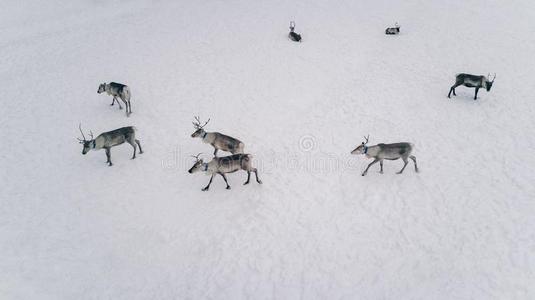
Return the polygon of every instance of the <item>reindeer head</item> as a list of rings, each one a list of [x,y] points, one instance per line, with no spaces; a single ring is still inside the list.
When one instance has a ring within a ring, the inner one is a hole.
[[[195,129],[195,132],[190,136],[193,138],[198,137],[205,133],[204,129],[203,128],[207,125],[210,120],[210,119],[203,124],[205,125],[201,125],[201,122],[199,117],[197,116],[193,118],[195,118],[195,121],[192,122]]]
[[[82,135],[82,137],[83,139],[78,138],[80,144],[83,144],[83,148],[82,153],[84,155],[90,150],[93,148],[93,135],[91,131],[90,130],[90,135],[91,139],[89,140],[86,139],[85,136],[82,131],[81,126],[81,122],[79,125],[79,129]]]
[[[289,28],[291,32],[294,32],[295,26],[295,22],[293,21],[290,22],[290,27]]]
[[[202,153],[198,153],[200,154],[191,157],[195,158],[195,162],[193,166],[187,171],[190,173],[194,173],[200,171],[203,164],[203,160],[201,159],[199,159],[199,155],[203,154]]]
[[[369,134],[368,136],[363,138],[365,138],[365,142],[364,140],[361,145],[360,145],[355,149],[351,152],[351,154],[356,155],[361,154],[365,154],[366,152],[367,146],[366,146],[369,140]]]
[[[491,88],[496,77],[496,72],[494,75],[492,79],[493,80],[490,80],[491,74],[489,73],[485,83],[486,88],[487,92],[490,91]]]
[[[106,85],[107,84],[103,83],[101,84],[100,84],[98,89],[97,92],[99,94],[105,92],[105,89]]]

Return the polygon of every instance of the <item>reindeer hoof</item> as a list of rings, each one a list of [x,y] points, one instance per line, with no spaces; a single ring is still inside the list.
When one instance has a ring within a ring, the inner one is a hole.
[[[247,181],[242,185],[246,185],[249,184],[249,181]]]
[[[208,191],[208,189],[210,188],[206,187],[201,190],[203,191]]]
[[[263,184],[264,183],[260,180],[256,182],[259,184]]]
[[[227,186],[226,189],[229,190],[232,188],[229,186]]]
[[[114,165],[111,163],[108,164],[109,168],[110,167]]]
[[[138,153],[142,154],[145,152],[141,151]]]

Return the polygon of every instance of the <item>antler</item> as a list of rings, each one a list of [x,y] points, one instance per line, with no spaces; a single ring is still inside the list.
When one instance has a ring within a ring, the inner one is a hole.
[[[82,140],[78,138],[77,138],[80,142],[85,141],[86,141],[86,139],[81,128],[81,123],[79,123],[79,129],[82,135],[83,139],[84,140]]]
[[[79,129],[82,135],[83,139],[84,140],[77,138],[80,142],[84,142],[88,140],[86,139],[84,134],[83,133],[81,126],[81,122],[79,125]],[[90,131],[90,135],[91,139],[89,140],[93,140],[94,138],[92,131]]]
[[[197,116],[194,117],[196,121],[192,122],[195,128],[200,129],[204,128],[208,123],[211,119],[209,117],[208,121],[205,122],[204,125],[201,126],[200,124],[201,124],[200,118]]]
[[[191,155],[191,157],[195,158],[197,162],[198,161],[200,160],[199,157],[199,156],[203,153],[199,153],[195,156]]]
[[[365,141],[364,143],[363,141],[363,144],[367,144],[369,140],[369,133],[367,137],[364,137]]]

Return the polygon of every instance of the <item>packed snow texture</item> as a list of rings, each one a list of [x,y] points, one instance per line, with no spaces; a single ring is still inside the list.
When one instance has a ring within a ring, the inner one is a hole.
[[[3,0],[0,14],[1,150],[0,165],[0,299],[535,299],[535,141],[534,134],[535,5],[533,1],[434,0],[246,1],[71,1]],[[209,192],[202,192],[210,177],[186,172],[198,152],[208,161],[214,149],[191,136],[194,115],[211,120],[206,129],[234,136],[244,142],[265,184],[242,185],[247,176],[243,171],[227,175],[232,189],[227,191],[222,177],[216,177]],[[369,133],[371,144],[406,141],[413,143],[421,172],[416,174],[411,161],[402,175],[394,174],[403,166],[401,161],[385,161],[383,175],[375,164],[364,178],[360,174],[371,160],[349,154]],[[132,148],[127,144],[111,149],[114,166],[108,168],[104,151],[81,154],[78,124],[96,134],[133,124],[145,152],[131,161]],[[457,97],[446,98],[457,73],[498,74],[491,92],[481,90],[477,101],[472,100],[474,89],[457,87]],[[123,82],[132,88],[132,115],[128,118],[105,94],[96,94],[99,82]],[[303,37],[303,43],[290,42],[287,36],[291,19]],[[401,26],[401,35],[387,37],[383,32],[397,21]]]

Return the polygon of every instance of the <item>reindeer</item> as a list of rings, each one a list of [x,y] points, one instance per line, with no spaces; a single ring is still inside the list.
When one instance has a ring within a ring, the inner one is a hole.
[[[296,42],[301,42],[302,39],[300,34],[298,34],[294,32],[295,26],[295,22],[293,21],[290,22],[290,28],[289,26],[290,31],[288,35],[289,39]]]
[[[139,147],[139,153],[142,154],[143,152],[140,143],[140,141],[135,138],[135,128],[132,126],[124,127],[111,131],[100,134],[95,140],[91,131],[90,130],[90,135],[91,139],[87,140],[84,135],[81,128],[81,123],[79,127],[83,139],[78,138],[80,144],[83,144],[83,148],[82,153],[84,155],[91,150],[96,150],[105,149],[107,158],[106,164],[107,163],[112,166],[110,149],[115,146],[128,142],[134,149],[132,159],[136,159],[136,143]]]
[[[385,34],[390,35],[396,35],[400,33],[400,27],[398,23],[396,21],[395,26],[396,27],[391,27],[386,29],[385,32]]]
[[[369,134],[368,137],[364,137],[365,141],[350,153],[355,155],[359,154],[363,154],[370,158],[374,158],[374,161],[369,164],[362,174],[362,177],[366,175],[369,168],[375,163],[380,162],[380,173],[383,174],[383,160],[396,160],[400,158],[404,161],[404,167],[396,174],[401,174],[404,170],[408,163],[408,158],[413,160],[415,167],[415,171],[418,172],[416,157],[410,154],[414,147],[411,143],[401,142],[403,143],[383,144],[383,143],[372,146],[367,146],[369,139]]]
[[[192,138],[199,137],[201,138],[203,142],[211,145],[215,148],[213,156],[216,156],[218,150],[226,151],[233,154],[244,153],[244,144],[240,141],[232,137],[222,134],[218,132],[207,132],[203,129],[208,123],[211,120],[209,119],[202,125],[199,117],[195,117],[195,121],[191,123],[193,123],[195,131],[191,136]]]
[[[100,94],[105,92],[109,95],[113,96],[112,104],[111,102],[110,106],[113,106],[116,100],[120,110],[122,109],[121,105],[117,98],[118,97],[123,101],[126,107],[126,115],[127,117],[132,113],[130,99],[131,95],[129,87],[123,84],[112,82],[108,83],[104,83],[100,84],[97,93]]]
[[[247,172],[247,180],[243,185],[249,184],[251,172],[255,173],[257,183],[262,184],[262,182],[259,178],[257,169],[252,167],[251,164],[252,155],[248,154],[236,154],[224,157],[214,157],[209,163],[204,163],[203,159],[199,159],[200,152],[197,156],[193,156],[196,160],[193,166],[189,169],[188,173],[195,173],[201,171],[205,172],[211,176],[210,180],[207,186],[201,190],[206,192],[209,188],[215,175],[218,174],[222,176],[226,184],[226,190],[231,188],[228,182],[225,174],[243,170]]]
[[[450,89],[448,96],[449,99],[452,92],[456,97],[455,88],[461,85],[468,87],[474,87],[475,91],[474,100],[476,100],[478,92],[480,88],[485,88],[489,92],[491,88],[496,77],[495,73],[491,82],[490,78],[490,72],[488,77],[462,73],[456,75],[456,81],[454,85]]]

